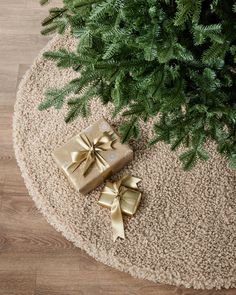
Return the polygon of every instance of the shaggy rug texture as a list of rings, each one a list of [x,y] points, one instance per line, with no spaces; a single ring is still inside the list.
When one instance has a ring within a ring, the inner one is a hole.
[[[135,153],[134,161],[123,169],[116,177],[129,173],[142,178],[141,188],[143,192],[143,196],[140,207],[134,217],[124,217],[126,240],[118,239],[114,244],[112,237],[110,211],[97,204],[102,185],[85,197],[76,192],[52,159],[52,151],[66,142],[73,136],[103,116],[115,128],[119,127],[122,117],[111,118],[112,105],[103,106],[95,99],[91,104],[91,115],[86,119],[79,118],[71,124],[66,125],[63,119],[66,112],[66,107],[61,111],[53,109],[41,112],[37,110],[37,106],[44,98],[44,93],[48,88],[60,87],[77,75],[72,70],[59,70],[54,63],[44,60],[41,53],[23,79],[18,91],[14,117],[14,144],[16,156],[29,193],[50,224],[76,245],[98,260],[136,277],[148,279],[157,282],[204,289],[236,287],[236,173],[229,169],[225,160],[216,153],[213,143],[206,144],[212,158],[207,162],[200,162],[191,172],[184,172],[178,159],[178,155],[170,151],[168,146],[161,143],[150,149],[145,147],[147,141],[152,135],[151,126],[153,122],[142,124],[143,137],[140,141],[130,143]],[[74,40],[67,37],[56,36],[44,50],[50,50],[62,47],[73,49],[75,45]]]

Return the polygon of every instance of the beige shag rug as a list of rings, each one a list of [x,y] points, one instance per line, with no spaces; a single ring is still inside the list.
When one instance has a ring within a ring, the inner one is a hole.
[[[41,53],[21,82],[17,96],[14,119],[14,143],[16,156],[29,192],[39,209],[45,216],[50,224],[63,234],[66,238],[98,260],[136,277],[148,279],[157,282],[204,289],[236,287],[236,173],[227,168],[227,162],[217,154],[213,145],[208,143],[208,148],[211,152],[211,159],[206,163],[200,162],[190,173],[183,172],[177,156],[165,144],[159,144],[151,149],[145,149],[146,140],[151,137],[151,122],[142,125],[143,139],[131,145],[135,151],[135,159],[131,164],[121,171],[120,176],[128,172],[142,179],[143,200],[134,218],[124,217],[126,239],[113,242],[109,209],[101,208],[97,203],[101,186],[85,197],[74,190],[52,159],[52,151],[103,115],[116,129],[122,118],[111,119],[111,106],[105,108],[97,101],[92,101],[91,116],[86,120],[79,117],[73,124],[65,125],[63,118],[66,110],[60,111],[53,109],[42,112],[37,111],[38,103],[43,100],[44,92],[50,87],[60,87],[76,75],[71,70],[58,70],[54,63],[42,59]],[[73,48],[75,44],[71,38],[56,36],[44,50],[48,50],[62,47]]]

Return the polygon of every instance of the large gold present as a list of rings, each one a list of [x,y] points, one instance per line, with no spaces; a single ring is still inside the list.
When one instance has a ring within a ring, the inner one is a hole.
[[[88,193],[99,185],[108,177],[114,173],[119,171],[125,165],[133,159],[133,152],[129,146],[125,144],[122,144],[118,135],[103,117],[102,119],[90,126],[74,137],[61,147],[57,148],[53,153],[53,157],[60,169],[61,168],[72,184],[78,191],[84,194]]]

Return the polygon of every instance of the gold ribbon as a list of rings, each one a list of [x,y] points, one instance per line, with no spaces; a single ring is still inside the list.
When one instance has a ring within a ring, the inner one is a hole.
[[[101,154],[102,151],[107,151],[113,149],[112,145],[115,140],[112,132],[104,132],[100,137],[94,138],[91,142],[85,134],[81,134],[75,139],[84,150],[74,151],[70,153],[72,162],[67,168],[67,170],[72,170],[72,173],[79,168],[79,167],[85,160],[85,164],[83,170],[83,177],[87,174],[92,165],[96,163],[100,171],[103,172],[109,167],[109,165]]]
[[[125,238],[123,221],[121,207],[121,200],[124,201],[128,202],[128,198],[132,198],[132,192],[129,196],[129,193],[128,195],[129,189],[133,189],[137,190],[138,188],[137,184],[141,181],[141,179],[134,177],[130,175],[127,175],[120,179],[120,180],[113,183],[108,183],[105,187],[102,192],[102,194],[110,197],[114,199],[112,204],[111,207],[111,218],[112,224],[113,238],[113,242],[114,240],[115,242],[118,237]],[[123,198],[124,192],[127,195],[126,200]]]

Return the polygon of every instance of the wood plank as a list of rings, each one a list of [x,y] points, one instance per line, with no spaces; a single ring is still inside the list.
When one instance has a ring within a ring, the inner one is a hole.
[[[36,276],[34,273],[30,272],[24,272],[20,271],[18,272],[14,271],[10,272],[6,271],[0,271],[0,294],[3,295],[34,295],[35,293],[35,286]]]
[[[14,64],[6,63],[0,59],[1,70],[0,73],[0,81],[1,89],[0,87],[1,96],[5,95],[9,92],[11,93],[15,93],[16,82],[18,70],[18,64],[16,63]]]
[[[0,40],[0,55],[2,60],[1,65],[6,66],[7,64],[12,65],[19,63],[24,64],[31,63],[38,54],[41,49],[46,45],[49,39],[41,36],[37,34],[27,34],[22,32],[20,35],[12,34],[13,35],[4,34],[0,34],[3,36]],[[6,42],[8,44],[7,51],[5,46]],[[8,60],[8,63],[3,62]]]
[[[109,295],[122,294],[137,295],[141,294],[152,295],[236,295],[235,289],[216,291],[217,290],[202,291],[155,284],[149,281],[136,279],[125,273],[120,272],[98,262],[79,249],[75,247],[59,233],[49,225],[41,214],[36,208],[26,189],[14,156],[12,144],[12,118],[16,91],[16,87],[33,60],[49,39],[40,35],[40,21],[47,13],[48,7],[41,8],[36,0],[12,0],[10,4],[8,0],[0,0],[0,7],[0,127],[0,295],[87,295],[102,294]],[[54,0],[53,5],[61,4],[61,0]]]
[[[12,143],[12,116],[14,107],[15,97],[15,92],[0,92],[0,115],[1,113],[0,120],[0,158],[6,158],[13,157],[14,153]],[[15,88],[16,80],[13,87]]]

